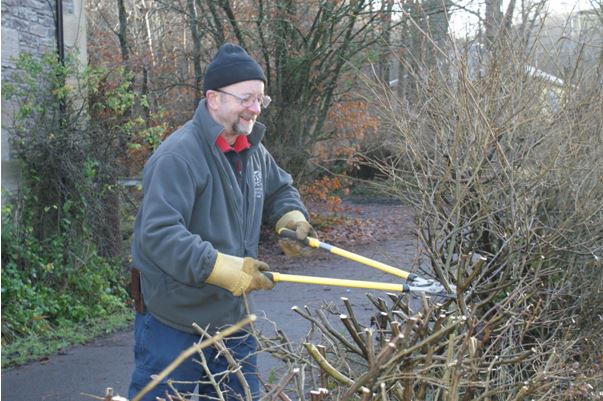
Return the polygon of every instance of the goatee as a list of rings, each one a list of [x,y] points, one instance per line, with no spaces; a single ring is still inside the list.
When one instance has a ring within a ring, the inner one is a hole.
[[[250,135],[253,129],[253,124],[246,125],[237,123],[233,125],[233,131],[241,135]]]

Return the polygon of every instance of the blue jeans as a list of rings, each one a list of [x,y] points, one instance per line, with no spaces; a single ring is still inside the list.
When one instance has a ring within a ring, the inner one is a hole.
[[[158,374],[182,353],[186,349],[199,341],[200,336],[180,331],[164,324],[148,313],[136,315],[134,334],[135,338],[135,369],[133,373],[128,393],[128,398],[132,399],[152,380],[151,375]],[[198,383],[199,401],[216,397],[215,387],[208,381],[198,353],[186,360],[167,376],[169,377],[143,397],[142,401],[155,401],[155,397],[168,398],[164,395],[173,393],[165,381],[171,379],[173,386],[184,396],[193,392]],[[257,345],[254,337],[246,332],[239,332],[223,340],[235,360],[240,364],[240,368],[249,386],[254,401],[259,398],[259,383],[256,352]],[[219,384],[225,400],[245,400],[243,388],[234,373],[228,373],[229,365],[225,358],[213,346],[203,350],[208,367]]]

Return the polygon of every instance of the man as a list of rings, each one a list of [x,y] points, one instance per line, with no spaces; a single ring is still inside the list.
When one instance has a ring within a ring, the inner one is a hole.
[[[263,272],[268,270],[268,265],[256,259],[262,220],[278,229],[285,227],[295,230],[300,240],[316,234],[307,220],[307,212],[289,175],[279,167],[261,143],[266,127],[255,121],[262,109],[268,106],[270,98],[263,93],[266,79],[261,66],[239,46],[225,43],[208,66],[204,80],[205,99],[201,101],[192,119],[165,140],[145,165],[143,180],[144,199],[136,219],[132,252],[134,265],[140,272],[140,286],[144,300],[144,310],[138,310],[135,325],[135,368],[129,390],[130,399],[184,350],[200,339],[191,324],[197,324],[212,334],[239,321],[246,315],[244,295],[254,290],[272,288],[274,284]],[[226,339],[226,345],[238,362],[255,399],[259,394],[254,337],[243,332]],[[214,387],[210,384],[197,356],[180,365],[170,376],[177,390],[184,393],[193,390],[197,382],[201,381],[199,393],[215,399]],[[243,389],[235,375],[216,376],[226,399],[242,399]],[[204,354],[207,365],[216,374],[228,370],[226,359],[212,347]],[[164,397],[169,385],[163,383],[143,400]],[[290,256],[296,253],[290,242],[285,250]]]

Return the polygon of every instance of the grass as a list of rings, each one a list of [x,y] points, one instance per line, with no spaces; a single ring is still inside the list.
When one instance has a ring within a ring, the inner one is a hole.
[[[2,355],[1,362],[2,369],[20,365],[43,358],[56,353],[65,348],[79,344],[83,344],[101,335],[106,334],[128,327],[133,320],[134,316],[134,312],[130,310],[129,309],[101,319],[96,319],[83,323],[69,323],[63,324],[44,334],[28,336],[17,340],[9,344],[3,344],[1,351]]]

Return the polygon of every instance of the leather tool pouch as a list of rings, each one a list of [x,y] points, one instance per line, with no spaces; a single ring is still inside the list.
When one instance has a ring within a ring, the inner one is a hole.
[[[145,310],[143,294],[141,290],[140,277],[140,272],[136,268],[132,267],[131,270],[131,291],[132,297],[134,301],[135,311],[138,313],[145,313]]]

